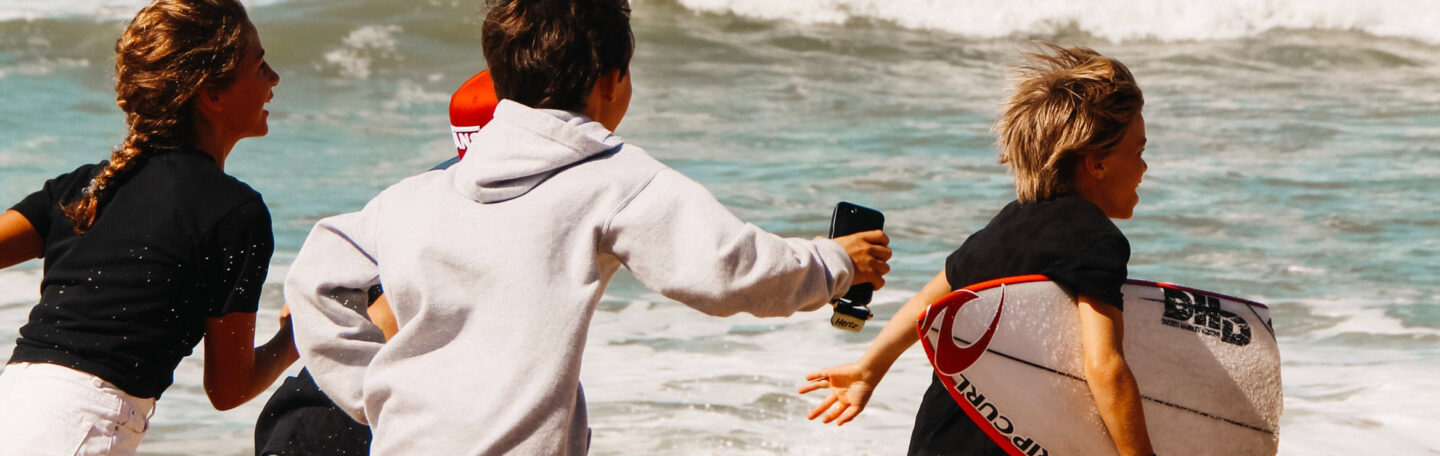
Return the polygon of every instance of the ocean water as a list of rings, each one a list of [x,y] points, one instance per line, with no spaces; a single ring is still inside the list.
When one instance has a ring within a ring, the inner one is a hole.
[[[1127,63],[1146,92],[1149,166],[1134,219],[1118,223],[1132,241],[1131,275],[1218,291],[1270,304],[1282,351],[1285,410],[1281,424],[1281,454],[1440,454],[1440,301],[1440,31],[1440,3],[1399,0],[1150,1],[716,0],[634,0],[634,101],[618,133],[705,185],[741,218],[787,236],[822,235],[834,202],[847,199],[884,210],[896,253],[888,286],[877,293],[877,318],[860,334],[832,330],[825,310],[779,319],[707,317],[649,291],[622,272],[594,317],[582,376],[592,416],[594,454],[808,455],[825,453],[902,454],[929,368],[918,347],[901,358],[858,420],[840,429],[804,420],[805,412],[821,399],[794,394],[806,372],[855,359],[899,305],[940,270],[944,257],[1013,197],[1009,176],[996,159],[990,127],[1006,88],[1006,68],[1037,40],[1092,47]],[[451,156],[446,110],[450,92],[485,65],[478,46],[477,0],[271,0],[247,3],[281,82],[270,105],[270,136],[240,142],[227,170],[264,193],[274,217],[277,251],[262,305],[260,333],[267,338],[281,303],[280,283],[306,232],[319,217],[358,209],[381,188]],[[113,98],[113,45],[138,0],[11,0],[0,6],[0,203],[11,205],[55,175],[104,158],[125,131]],[[253,423],[263,399],[225,413],[211,410],[200,386],[201,359],[197,354],[183,362],[140,451],[146,454],[250,454]],[[0,340],[11,341],[38,295],[38,261],[0,271]]]

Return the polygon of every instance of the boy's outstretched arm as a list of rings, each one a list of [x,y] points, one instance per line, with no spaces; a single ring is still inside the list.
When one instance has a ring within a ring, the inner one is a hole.
[[[829,387],[830,393],[822,403],[810,411],[808,418],[812,420],[824,414],[823,423],[835,422],[839,426],[851,420],[864,409],[874,389],[900,355],[919,340],[916,322],[930,304],[952,291],[944,271],[938,274],[917,294],[913,297],[894,315],[858,361],[828,368],[807,375],[807,382],[797,390],[802,394]]]
[[[737,218],[700,184],[671,169],[663,169],[614,212],[604,229],[600,249],[609,251],[648,288],[710,315],[727,316],[743,311],[761,317],[789,315],[797,311],[814,310],[843,295],[858,278],[880,285],[880,275],[888,271],[888,238],[878,231],[863,233],[844,239],[848,246],[834,240],[783,238]]]
[[[1121,455],[1149,455],[1154,452],[1149,437],[1137,384],[1123,354],[1123,315],[1121,310],[1108,303],[1082,295],[1078,300],[1084,367],[1087,382],[1102,419]]]

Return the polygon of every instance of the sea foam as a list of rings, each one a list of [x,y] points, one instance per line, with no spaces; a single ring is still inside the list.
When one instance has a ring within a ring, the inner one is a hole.
[[[150,3],[150,0],[7,0],[0,4],[0,21],[23,20],[32,20],[46,18],[92,18],[98,21],[124,19],[128,19],[144,6]],[[284,0],[251,0],[242,2],[249,8],[277,3]]]
[[[808,24],[843,24],[852,20],[875,20],[915,29],[936,30],[987,38],[1055,33],[1075,29],[1115,42],[1148,39],[1171,41],[1243,38],[1276,29],[1309,29],[1364,32],[1380,36],[1416,39],[1438,45],[1440,40],[1440,6],[1403,0],[1373,0],[1361,3],[1348,0],[1213,0],[1205,3],[1176,0],[1016,0],[1005,2],[966,0],[788,0],[780,3],[770,0],[674,0],[692,10],[709,13],[730,14],[765,20],[788,20]],[[0,5],[0,21],[87,17],[97,20],[128,19],[149,0],[9,0]],[[251,8],[279,3],[285,0],[256,0],[244,2]],[[637,9],[652,0],[635,0]]]
[[[41,274],[40,269],[32,266],[38,266],[38,261],[33,264],[25,264],[33,267],[18,266],[0,271],[0,306],[19,304],[34,303],[39,297]],[[0,321],[9,323],[9,319],[0,319]],[[28,306],[23,306],[28,312]]]
[[[1006,2],[966,0],[788,0],[780,3],[770,0],[677,0],[686,7],[700,12],[728,14],[767,20],[790,20],[802,23],[843,24],[852,20],[872,20],[893,23],[906,28],[944,31],[987,38],[1053,33],[1075,29],[1112,41],[1155,39],[1167,41],[1229,39],[1253,36],[1274,29],[1309,29],[1359,31],[1381,36],[1410,38],[1440,44],[1440,7],[1425,7],[1406,0],[1375,0],[1364,2],[1345,0],[1216,0],[1200,2],[1181,0],[1014,0]]]

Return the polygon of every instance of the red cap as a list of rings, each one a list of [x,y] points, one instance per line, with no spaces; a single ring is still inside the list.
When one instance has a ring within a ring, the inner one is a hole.
[[[452,96],[449,109],[452,138],[457,150],[457,154],[462,158],[469,147],[472,135],[491,120],[498,101],[488,70],[483,70],[467,80]]]

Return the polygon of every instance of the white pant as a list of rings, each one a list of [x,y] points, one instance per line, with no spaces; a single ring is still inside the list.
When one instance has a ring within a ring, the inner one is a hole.
[[[52,364],[38,363],[13,363],[5,366],[0,375],[0,455],[31,456],[110,455],[134,455],[148,427],[148,421],[156,400],[152,398],[138,398],[91,374]]]

